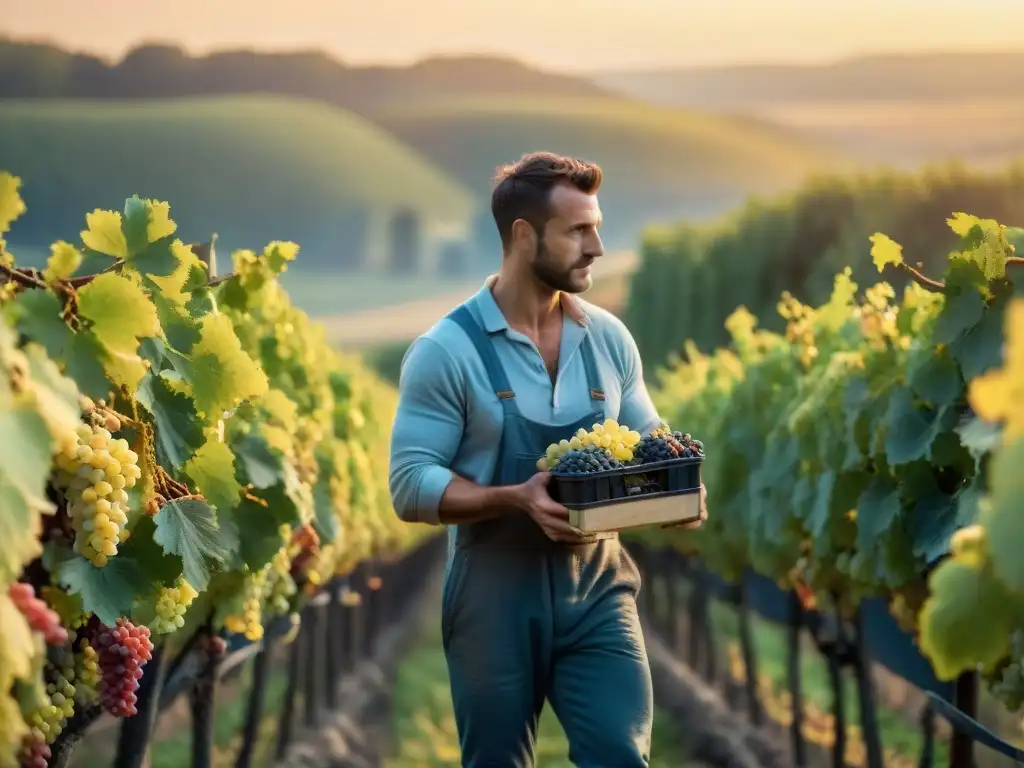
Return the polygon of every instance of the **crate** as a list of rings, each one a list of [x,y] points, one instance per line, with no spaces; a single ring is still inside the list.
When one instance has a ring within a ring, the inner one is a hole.
[[[703,457],[677,459],[589,474],[553,474],[549,488],[553,498],[570,510],[570,523],[586,533],[622,530],[628,528],[683,522],[698,519],[700,512],[699,495]]]

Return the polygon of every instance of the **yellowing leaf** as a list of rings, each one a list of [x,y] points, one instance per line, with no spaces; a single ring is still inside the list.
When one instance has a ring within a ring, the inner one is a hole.
[[[969,401],[976,413],[984,420],[998,422],[1005,421],[1006,441],[1024,435],[1024,299],[1016,299],[1007,307],[1006,320],[1005,364],[1002,370],[994,370],[970,382]]]
[[[80,233],[82,241],[87,247],[99,253],[119,259],[125,258],[128,254],[127,243],[121,225],[121,215],[113,211],[97,209],[86,215],[86,221],[87,229]]]
[[[264,250],[263,254],[267,261],[270,269],[274,274],[279,274],[287,270],[287,264],[295,259],[299,251],[299,247],[296,243],[288,241],[275,241],[268,244]]]
[[[82,262],[82,254],[72,245],[64,241],[58,241],[51,246],[51,254],[47,261],[47,265],[43,273],[44,278],[48,283],[57,280],[65,280],[71,278]]]
[[[262,396],[268,390],[268,382],[264,373],[242,348],[229,316],[210,314],[203,319],[200,339],[191,351],[191,378],[196,408],[209,419],[219,419],[222,413],[233,409],[245,400]]]
[[[899,265],[903,264],[902,246],[883,233],[876,233],[869,238],[872,244],[871,253],[873,263],[881,273],[887,264]]]
[[[18,190],[21,183],[20,179],[7,172],[0,172],[0,234],[7,232],[12,222],[25,212],[26,208]]]
[[[978,217],[961,212],[956,212],[952,217],[947,219],[947,223],[951,230],[961,237],[966,236],[975,227],[983,222]]]
[[[2,660],[2,676],[13,678],[25,678],[32,669],[32,658],[36,651],[36,647],[30,626],[4,590],[0,592],[0,626],[4,627],[0,635],[0,660]]]
[[[926,601],[919,618],[921,651],[932,662],[938,680],[951,680],[980,663],[987,667],[1001,660],[1008,651],[1010,633],[1014,626],[1013,614],[1007,610],[1009,596],[1004,586],[985,568],[974,567],[955,558],[941,562],[928,579],[932,596]],[[976,630],[981,626],[985,627],[984,633]]]
[[[99,275],[79,291],[79,314],[92,322],[93,333],[111,352],[134,355],[138,349],[140,337],[153,337],[159,335],[160,327],[155,306],[139,285],[131,280],[111,272]]]

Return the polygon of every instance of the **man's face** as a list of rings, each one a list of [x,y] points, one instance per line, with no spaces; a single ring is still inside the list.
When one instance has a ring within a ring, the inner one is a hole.
[[[531,266],[534,274],[540,282],[554,290],[572,294],[582,293],[590,288],[593,282],[590,268],[595,259],[603,255],[603,246],[598,233],[602,218],[596,195],[589,195],[568,184],[558,184],[552,189],[550,201],[550,216],[537,242]]]

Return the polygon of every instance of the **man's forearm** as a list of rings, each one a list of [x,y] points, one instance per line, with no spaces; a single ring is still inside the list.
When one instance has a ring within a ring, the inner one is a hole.
[[[492,519],[515,512],[519,507],[517,492],[518,486],[482,486],[455,474],[441,497],[439,508],[439,515],[441,524],[463,524]]]

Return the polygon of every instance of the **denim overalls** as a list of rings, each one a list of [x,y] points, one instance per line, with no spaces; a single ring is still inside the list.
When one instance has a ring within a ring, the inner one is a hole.
[[[581,768],[630,768],[648,766],[653,701],[650,674],[635,603],[640,585],[639,573],[615,534],[602,534],[581,545],[552,542],[527,515],[516,513],[493,520],[459,526],[442,599],[442,631],[464,767],[527,768],[533,765],[536,727],[545,699],[549,700],[570,742],[570,760]],[[593,401],[593,412],[575,422],[558,426],[536,423],[523,417],[490,337],[468,307],[462,306],[449,315],[468,335],[481,358],[504,412],[500,452],[492,485],[523,483],[537,472],[536,464],[548,445],[605,419],[604,394],[597,372],[594,343],[588,332],[581,347],[589,391],[578,394]]]

